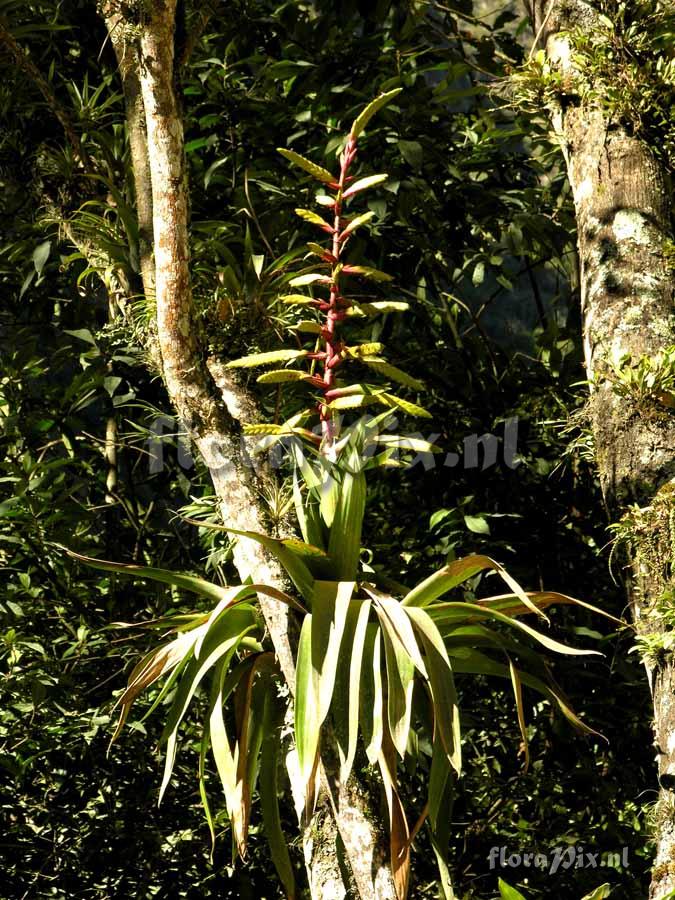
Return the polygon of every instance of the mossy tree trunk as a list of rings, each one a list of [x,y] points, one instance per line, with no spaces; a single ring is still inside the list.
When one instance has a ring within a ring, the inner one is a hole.
[[[101,6],[117,57],[124,88],[141,239],[142,274],[146,293],[155,297],[157,357],[171,401],[194,441],[210,473],[225,522],[240,530],[265,531],[265,516],[260,499],[266,474],[247,466],[242,452],[241,425],[255,410],[255,402],[219,361],[206,358],[193,311],[189,266],[188,201],[182,120],[176,88],[177,68],[175,60],[176,0],[153,0],[136,9],[111,0]],[[322,760],[322,789],[316,815],[302,824],[304,854],[312,900],[341,900],[349,895],[369,900],[395,900],[396,892],[387,853],[388,845],[385,831],[375,811],[377,805],[366,785],[341,784],[330,752]],[[294,686],[294,650],[298,629],[287,607],[262,595],[260,603],[279,663],[292,694]],[[233,548],[234,563],[243,578],[291,589],[281,568],[258,543],[241,537]],[[147,263],[154,258],[154,271]]]
[[[630,122],[620,119],[591,91],[579,89],[581,81],[593,76],[583,70],[583,56],[574,51],[575,30],[591,35],[603,27],[596,6],[581,0],[537,0],[529,4],[534,33],[550,64],[561,76],[557,98],[550,106],[551,119],[565,158],[576,211],[585,361],[590,384],[589,409],[601,485],[612,520],[622,520],[627,554],[626,581],[631,610],[642,647],[663,648],[673,613],[673,514],[675,463],[675,417],[667,395],[634,389],[621,381],[621,372],[641,360],[652,359],[675,343],[672,272],[668,252],[673,236],[668,175],[651,148],[636,136]],[[661,898],[675,888],[675,676],[672,652],[653,652],[645,658],[654,704],[654,734],[659,776],[656,847],[650,898]]]

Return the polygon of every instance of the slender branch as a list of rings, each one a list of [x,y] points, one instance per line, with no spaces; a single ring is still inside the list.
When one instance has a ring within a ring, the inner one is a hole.
[[[27,53],[18,43],[2,22],[0,20],[0,43],[7,49],[18,68],[26,74],[39,90],[52,113],[61,125],[76,158],[88,169],[91,165],[90,160],[82,145],[79,137],[74,128],[69,115],[56,96],[51,85],[44,77]]]

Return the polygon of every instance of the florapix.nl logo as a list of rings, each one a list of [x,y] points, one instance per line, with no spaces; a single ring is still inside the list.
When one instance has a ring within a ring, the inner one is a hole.
[[[408,470],[421,466],[425,471],[440,467],[485,471],[501,463],[514,471],[522,461],[518,455],[519,418],[513,415],[499,423],[497,433],[467,434],[455,450],[446,450],[439,445],[440,433],[425,434],[418,432],[401,435],[389,454],[389,462]],[[212,434],[203,440],[200,448],[203,454],[205,443],[211,469],[229,465],[242,464],[256,468],[257,458],[262,451],[270,468],[281,469],[289,458],[298,458],[298,454],[303,452],[301,440],[290,432],[265,446],[265,440],[242,434],[236,442]],[[183,469],[190,470],[194,465],[193,444],[191,422],[161,414],[152,421],[147,444],[150,472],[157,473],[163,470],[166,450],[170,446],[176,447],[177,462]],[[369,434],[361,452],[363,463],[376,454],[379,436],[390,434],[398,427],[398,420],[392,414],[382,427],[375,417],[365,416],[341,429],[341,441],[347,442],[359,429]],[[312,430],[320,436],[320,425]]]

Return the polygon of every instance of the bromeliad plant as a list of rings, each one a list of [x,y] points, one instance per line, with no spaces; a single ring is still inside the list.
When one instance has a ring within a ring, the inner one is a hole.
[[[320,295],[286,294],[281,302],[313,310],[315,318],[296,322],[296,331],[312,336],[312,347],[258,354],[229,363],[241,367],[307,363],[307,369],[279,367],[259,376],[259,383],[307,383],[316,393],[315,403],[282,424],[252,426],[247,430],[268,443],[292,436],[293,496],[302,539],[273,537],[210,524],[235,536],[259,542],[282,564],[295,588],[294,596],[270,585],[252,584],[222,587],[193,576],[73,556],[101,569],[157,580],[200,595],[213,605],[210,612],[162,618],[146,625],[175,635],[148,653],[135,667],[118,702],[122,712],[113,740],[117,737],[137,696],[161,678],[166,679],[147,714],[169,703],[162,740],[166,753],[160,800],[170,781],[182,722],[199,687],[208,679],[210,688],[201,735],[199,786],[212,836],[214,831],[205,778],[207,754],[211,751],[222,786],[233,838],[233,852],[245,857],[252,798],[256,789],[272,857],[288,897],[297,897],[291,862],[280,823],[277,780],[284,707],[274,683],[280,680],[278,665],[268,646],[256,599],[264,594],[289,605],[301,618],[294,691],[294,734],[298,765],[289,774],[310,816],[316,801],[323,726],[330,720],[343,782],[350,778],[356,762],[379,768],[389,813],[391,867],[399,900],[408,894],[411,843],[420,826],[427,824],[439,866],[441,891],[453,897],[447,864],[453,783],[461,771],[461,730],[455,675],[495,675],[511,683],[523,742],[527,747],[523,684],[552,701],[575,726],[587,730],[548,675],[541,649],[566,654],[594,653],[565,646],[521,620],[530,613],[546,620],[545,608],[557,603],[595,608],[555,592],[525,592],[497,562],[482,554],[455,560],[410,589],[402,586],[393,591],[361,564],[361,531],[366,509],[366,469],[398,462],[398,450],[434,450],[423,441],[381,433],[393,411],[428,416],[421,407],[392,393],[390,387],[347,378],[342,374],[357,364],[418,392],[423,385],[384,360],[379,343],[347,343],[344,324],[404,308],[397,300],[349,299],[344,279],[359,277],[383,283],[390,280],[383,272],[345,260],[351,236],[371,219],[371,213],[348,215],[350,203],[387,176],[353,174],[358,142],[371,117],[399,92],[380,95],[356,118],[341,154],[338,176],[287,149],[282,155],[320,182],[326,192],[317,199],[332,213],[330,222],[310,211],[298,210],[299,216],[330,235],[330,247],[308,244],[319,265],[293,278],[291,286],[316,288]],[[398,789],[400,764],[413,756],[428,773],[428,801],[422,810],[405,811]],[[487,599],[474,599],[471,590],[481,573],[493,573],[505,583],[507,591]],[[386,407],[382,414],[346,425],[342,415],[371,403]]]

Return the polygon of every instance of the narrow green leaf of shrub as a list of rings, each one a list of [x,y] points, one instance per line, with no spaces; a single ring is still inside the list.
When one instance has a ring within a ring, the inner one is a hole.
[[[334,181],[334,177],[329,171],[297,153],[294,151],[283,148],[277,148],[277,151],[288,160],[311,175],[319,181],[330,184]]]
[[[235,360],[229,361],[225,366],[229,368],[242,367],[255,367],[304,358],[308,355],[308,351],[303,350],[281,349],[282,350],[270,351],[246,356]]]
[[[354,121],[351,128],[350,135],[352,139],[357,139],[367,126],[372,117],[402,91],[402,88],[397,88],[380,95],[368,104],[365,108]]]

